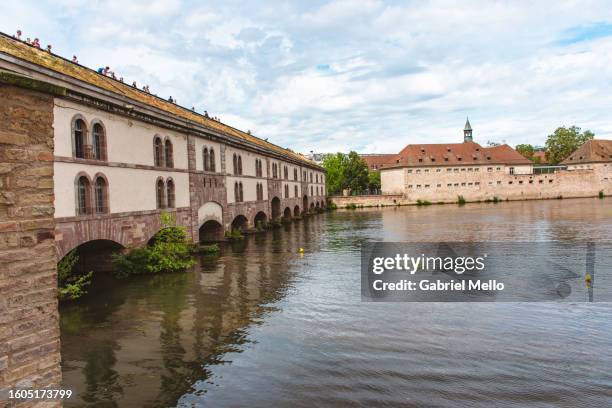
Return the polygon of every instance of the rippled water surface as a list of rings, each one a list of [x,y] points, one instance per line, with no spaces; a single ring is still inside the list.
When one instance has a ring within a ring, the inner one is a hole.
[[[219,257],[203,257],[193,272],[120,281],[98,278],[89,297],[79,303],[61,307],[64,388],[73,388],[79,395],[65,406],[135,407],[200,406],[217,407],[407,406],[424,407],[612,407],[612,304],[511,303],[362,303],[360,297],[360,244],[366,240],[403,241],[481,241],[612,240],[612,200],[580,199],[467,205],[460,208],[452,205],[333,212],[312,217],[225,247]]]

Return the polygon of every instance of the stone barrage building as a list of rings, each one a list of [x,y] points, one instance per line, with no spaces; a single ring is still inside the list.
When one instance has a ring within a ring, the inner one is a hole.
[[[6,83],[27,84],[30,79],[57,86],[60,91],[53,95],[54,175],[56,242],[59,258],[81,244],[97,240],[106,240],[124,247],[144,244],[158,231],[160,211],[175,212],[178,223],[187,226],[194,241],[220,239],[225,231],[254,228],[257,223],[298,216],[325,205],[325,174],[323,169],[302,155],[263,140],[111,78],[3,35],[0,39],[0,68]]]
[[[223,239],[225,232],[236,229],[251,230],[261,223],[304,216],[326,205],[325,171],[302,155],[278,146],[227,125],[10,37],[0,34],[0,227],[0,394],[8,388],[56,385],[60,383],[56,262],[77,247],[82,266],[100,269],[109,258],[101,259],[96,256],[112,251],[146,244],[160,230],[160,213],[173,213],[179,225],[185,226],[193,242]]]
[[[371,170],[380,170],[383,195],[402,196],[400,203],[413,203],[418,201],[443,202],[457,202],[459,195],[468,201],[534,199],[569,197],[586,197],[598,195],[600,191],[607,195],[612,194],[612,169],[611,140],[593,140],[586,143],[559,166],[537,166],[506,144],[492,147],[484,147],[473,141],[471,124],[466,121],[463,143],[437,144],[411,144],[395,155],[362,155]]]

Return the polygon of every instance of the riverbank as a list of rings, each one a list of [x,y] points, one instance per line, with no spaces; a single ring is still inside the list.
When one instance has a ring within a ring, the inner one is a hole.
[[[351,196],[332,196],[328,197],[328,205],[334,205],[339,209],[364,208],[387,207],[436,204],[481,203],[511,201],[553,200],[564,199],[599,198],[611,197],[608,195],[603,195],[598,192],[596,193],[582,194],[578,193],[572,194],[552,196],[540,196],[536,197],[532,196],[515,197],[493,196],[475,200],[459,195],[452,199],[447,197],[439,200],[434,199],[430,200],[412,198],[401,195],[373,195]],[[461,201],[459,197],[464,197]]]

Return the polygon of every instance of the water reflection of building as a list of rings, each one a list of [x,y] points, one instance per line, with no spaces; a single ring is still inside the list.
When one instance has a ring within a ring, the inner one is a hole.
[[[113,403],[123,406],[175,406],[178,398],[194,389],[196,382],[215,381],[211,376],[211,366],[224,364],[227,352],[241,352],[250,342],[249,327],[261,320],[265,314],[274,312],[295,278],[292,263],[301,261],[297,249],[303,247],[315,251],[320,242],[309,238],[321,228],[321,219],[311,218],[302,223],[292,224],[223,247],[221,257],[202,257],[192,272],[184,274],[161,275],[103,290],[104,295],[93,295],[80,304],[65,307],[62,311],[62,351],[64,362],[64,387],[75,389],[79,399],[67,402],[66,406],[76,406],[84,402]]]

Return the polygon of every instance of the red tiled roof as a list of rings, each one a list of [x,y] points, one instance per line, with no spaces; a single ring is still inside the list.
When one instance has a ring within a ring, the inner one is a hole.
[[[565,165],[580,163],[607,162],[612,162],[612,140],[592,139],[594,140],[588,140],[566,159],[561,163]]]
[[[360,157],[367,163],[368,169],[372,170],[376,170],[387,165],[390,165],[396,162],[394,159],[398,154],[361,154]]]
[[[394,158],[395,162],[385,167],[396,166],[431,166],[489,164],[531,164],[532,162],[524,157],[506,144],[492,147],[483,147],[474,142],[463,142],[465,143],[443,144],[412,144],[408,145]]]

